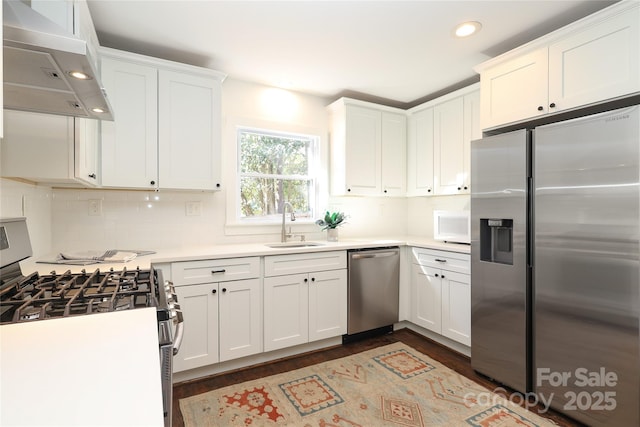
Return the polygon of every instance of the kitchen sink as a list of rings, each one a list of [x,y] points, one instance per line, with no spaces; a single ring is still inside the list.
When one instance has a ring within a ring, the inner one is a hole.
[[[322,246],[326,244],[318,242],[293,241],[295,242],[283,242],[266,244],[267,247],[274,248],[292,248],[309,247]]]

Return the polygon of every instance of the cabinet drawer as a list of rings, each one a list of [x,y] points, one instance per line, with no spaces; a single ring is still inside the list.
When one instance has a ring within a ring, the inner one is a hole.
[[[289,255],[278,255],[265,257],[265,277],[321,271],[347,268],[347,260],[346,251],[333,251],[329,252],[320,252]]]
[[[172,264],[172,276],[175,286],[203,283],[219,282],[255,278],[260,276],[260,257],[247,257],[245,258],[239,258],[221,259],[201,261],[178,262]]]
[[[412,263],[466,274],[470,274],[470,255],[453,252],[435,250],[419,248],[412,248]]]

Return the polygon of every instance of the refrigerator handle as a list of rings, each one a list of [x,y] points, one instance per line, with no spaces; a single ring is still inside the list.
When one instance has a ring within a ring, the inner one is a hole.
[[[527,202],[526,225],[526,233],[525,238],[527,243],[526,256],[527,266],[532,267],[533,265],[533,234],[534,236],[533,227],[534,223],[533,218],[533,208],[534,199],[533,190],[534,192],[533,177],[528,175],[527,180],[527,193],[528,197]]]

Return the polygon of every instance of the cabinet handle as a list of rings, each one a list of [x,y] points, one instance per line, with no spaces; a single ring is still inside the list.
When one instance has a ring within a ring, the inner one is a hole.
[[[538,106],[537,109],[539,111],[543,111],[544,110],[543,106]]]
[[[552,103],[548,106],[551,108],[555,108],[556,106],[556,104],[554,103]]]
[[[212,291],[212,294],[216,294],[217,292],[216,288],[215,290],[214,288]]]
[[[223,288],[222,291],[224,293],[226,293],[227,289],[225,288]]]
[[[441,262],[445,263],[448,261],[445,259],[437,259],[436,257],[435,261],[437,262]]]
[[[211,274],[221,273],[225,273],[226,271],[226,269],[222,269],[218,270],[213,270],[212,269]]]
[[[88,178],[96,179],[96,175],[97,174],[93,173],[88,175],[90,177]]]

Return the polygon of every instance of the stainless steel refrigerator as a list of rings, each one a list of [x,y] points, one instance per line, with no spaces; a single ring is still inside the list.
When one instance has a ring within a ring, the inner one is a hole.
[[[471,341],[471,362],[475,370],[522,393],[531,392],[551,401],[551,407],[591,426],[639,426],[640,420],[640,213],[640,106],[636,105],[529,129],[496,135],[472,142],[471,249],[472,332]]]

